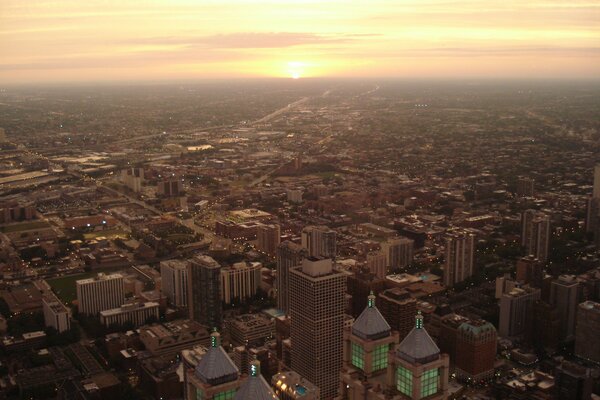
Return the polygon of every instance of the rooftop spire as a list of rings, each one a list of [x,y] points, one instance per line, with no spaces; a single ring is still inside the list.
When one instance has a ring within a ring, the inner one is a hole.
[[[210,338],[211,343],[211,347],[213,347],[215,348],[220,346],[221,342],[220,338],[220,334],[216,331],[216,327],[215,329],[211,334],[211,340]]]
[[[421,311],[418,311],[416,316],[415,319],[416,325],[415,323],[415,328],[418,329],[423,329],[423,316],[421,315]]]
[[[369,308],[373,308],[375,305],[375,300],[376,298],[373,292],[374,291],[371,291],[369,296],[368,297],[368,306]]]
[[[260,363],[258,360],[254,359],[250,364],[250,376],[252,377],[256,377],[260,375]]]

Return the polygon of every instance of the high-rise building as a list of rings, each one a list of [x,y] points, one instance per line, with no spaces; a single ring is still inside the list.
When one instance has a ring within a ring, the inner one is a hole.
[[[378,303],[380,311],[393,330],[398,332],[400,340],[404,339],[412,329],[414,325],[414,316],[417,312],[416,299],[411,296],[406,290],[399,288],[390,288],[378,294]]]
[[[290,269],[290,303],[292,355],[291,368],[320,388],[321,399],[332,399],[337,393],[339,378],[339,373],[342,366],[343,350],[343,335],[345,300],[346,277],[345,273],[334,270],[332,259],[310,257],[303,260],[301,266]]]
[[[521,243],[524,248],[525,246],[526,254],[537,258],[540,262],[545,263],[548,259],[551,232],[550,225],[550,217],[543,213],[533,210],[526,210],[522,215],[522,228]]]
[[[415,326],[394,352],[390,353],[387,380],[388,387],[400,394],[402,399],[419,399],[438,400],[447,399],[448,393],[449,358],[447,354],[442,354],[435,343],[424,328],[423,317],[418,313]]]
[[[457,375],[472,381],[476,382],[493,378],[497,347],[497,333],[495,327],[490,323],[484,320],[470,320],[461,324],[457,330],[456,345],[456,356],[455,363]]]
[[[95,315],[102,311],[119,307],[123,304],[125,299],[124,288],[124,283],[123,276],[119,274],[111,274],[107,275],[100,272],[97,277],[80,280],[76,280],[76,289],[78,304],[78,310],[80,314]]]
[[[499,335],[503,337],[510,337],[525,334],[531,321],[531,316],[534,302],[540,299],[541,294],[541,290],[527,286],[517,287],[508,292],[503,294],[500,300],[500,310]]]
[[[194,369],[187,370],[185,376],[185,386],[186,400],[232,400],[243,382],[240,378],[238,369],[222,347],[220,341],[220,336],[217,332],[213,332],[211,336],[211,344],[207,352],[202,357]]]
[[[475,235],[468,231],[455,231],[448,235],[445,240],[445,261],[443,281],[445,286],[451,287],[458,283],[463,281],[473,275],[474,271]]]
[[[520,177],[517,181],[517,183],[516,192],[518,196],[527,197],[532,197],[534,194],[534,183],[535,183],[534,179],[526,177]]]
[[[258,290],[261,280],[261,274],[262,264],[258,262],[246,262],[242,261],[226,267],[221,268],[220,276],[221,282],[221,300],[226,304],[245,301],[255,296]]]
[[[343,398],[352,399],[367,398],[366,391],[373,386],[369,381],[370,377],[387,374],[389,353],[399,342],[398,333],[393,331],[375,305],[375,295],[369,294],[366,307],[350,328],[344,329],[344,366],[340,376],[340,385],[339,392]]]
[[[587,400],[592,399],[594,380],[590,369],[564,360],[561,364],[556,367],[554,372],[555,382],[555,398],[563,400]]]
[[[387,267],[386,256],[381,252],[376,253],[371,253],[367,254],[367,258],[366,263],[369,270],[379,278],[384,279],[387,274]]]
[[[385,279],[376,277],[373,273],[364,271],[357,271],[357,272],[347,277],[347,292],[351,297],[351,310],[350,314],[354,317],[358,317],[367,305],[367,298],[372,291],[376,295],[385,290],[386,284]]]
[[[188,305],[190,318],[204,325],[212,328],[221,326],[222,322],[221,283],[221,266],[211,257],[204,255],[199,255],[190,260],[188,267]]]
[[[574,338],[577,307],[579,303],[579,287],[577,279],[574,275],[560,275],[556,280],[552,281],[550,289],[550,304],[558,310],[561,324],[560,337],[561,340],[569,340]]]
[[[188,265],[187,261],[177,260],[160,261],[161,283],[161,289],[163,293],[168,299],[170,303],[177,307],[187,307],[188,299]]]
[[[70,329],[70,313],[68,308],[54,296],[45,296],[42,300],[45,327],[53,327],[58,333],[64,332]]]
[[[600,340],[597,339],[600,332],[600,303],[590,301],[586,301],[578,305],[575,345],[575,354],[579,357],[600,363]]]
[[[300,265],[303,258],[307,256],[307,250],[299,245],[289,241],[284,241],[277,247],[276,262],[277,267],[276,281],[277,303],[278,308],[286,313],[289,313],[289,273],[290,269]]]
[[[179,196],[184,194],[183,185],[182,179],[178,177],[173,175],[173,176],[165,178],[157,183],[157,195],[162,196],[168,197],[172,197]]]
[[[133,167],[121,170],[121,175],[120,179],[123,184],[133,191],[137,193],[141,192],[143,182],[144,182],[144,168],[137,168]]]
[[[280,226],[277,224],[273,224],[269,225],[259,225],[257,228],[257,250],[258,250],[270,256],[276,256],[277,246],[279,245],[281,236],[280,231]]]
[[[534,287],[541,288],[544,275],[543,264],[535,257],[530,255],[530,256],[523,257],[517,260],[516,265],[516,280]]]
[[[315,257],[336,258],[336,232],[325,226],[308,226],[303,229],[301,234],[302,242],[302,247],[308,250],[308,256]]]
[[[533,303],[533,306],[531,326],[529,330],[528,341],[537,349],[543,349],[551,353],[558,347],[560,339],[560,317],[557,309],[553,306],[543,300],[539,300]]]
[[[382,252],[386,259],[386,266],[391,269],[404,268],[412,264],[413,260],[413,256],[414,240],[404,237],[400,237],[398,238],[391,238],[381,244]]]

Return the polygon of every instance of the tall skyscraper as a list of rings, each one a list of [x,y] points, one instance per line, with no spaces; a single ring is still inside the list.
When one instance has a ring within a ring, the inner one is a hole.
[[[315,257],[336,258],[336,232],[325,226],[308,226],[303,229],[301,234],[302,242],[302,247],[308,250],[308,256]]]
[[[414,240],[402,237],[400,238],[391,238],[381,244],[382,252],[385,256],[386,260],[386,266],[391,269],[404,268],[412,264],[413,260],[413,254]]]
[[[497,341],[497,333],[495,327],[490,323],[484,320],[470,320],[461,324],[458,328],[456,338],[456,355],[455,364],[458,375],[475,382],[491,379],[494,375],[494,365],[496,357]]]
[[[276,260],[276,280],[277,302],[278,308],[286,313],[289,313],[289,273],[290,269],[300,265],[303,258],[307,256],[307,250],[299,245],[289,241],[284,241],[277,247]]]
[[[234,302],[246,301],[256,295],[260,284],[262,264],[258,262],[246,262],[242,261],[226,267],[221,268],[221,299],[226,304],[230,304]]]
[[[571,275],[560,275],[557,280],[552,281],[550,289],[550,302],[558,311],[561,323],[560,340],[567,340],[572,339],[575,332],[575,327],[577,307],[579,303],[579,285],[575,276]]]
[[[191,319],[211,328],[220,327],[222,323],[221,282],[221,268],[217,261],[210,257],[205,255],[199,255],[190,260],[188,267],[188,305]]]
[[[581,303],[578,307],[575,346],[575,354],[579,357],[600,363],[600,340],[597,339],[600,332],[600,303],[589,301]]]
[[[100,272],[97,277],[80,280],[76,280],[76,289],[78,304],[78,309],[79,313],[90,315],[95,315],[102,311],[117,308],[124,304],[125,301],[123,276],[119,274],[111,274],[107,275]]]
[[[168,299],[170,303],[178,307],[187,307],[188,301],[188,263],[180,260],[168,260],[160,262],[161,282],[161,289],[163,293]]]
[[[445,252],[444,283],[447,287],[451,287],[455,284],[463,281],[473,275],[474,271],[475,235],[468,231],[455,231],[447,235],[445,242]]]
[[[534,257],[544,263],[548,260],[548,256],[550,244],[551,229],[550,228],[550,217],[543,213],[533,210],[526,210],[522,215],[522,230],[521,243],[524,248],[525,246],[526,254]]]
[[[540,299],[541,294],[541,290],[527,286],[523,286],[522,288],[516,287],[508,292],[503,294],[500,300],[500,310],[499,333],[501,337],[510,337],[525,334],[528,328],[531,318],[534,302]]]
[[[290,269],[290,301],[292,357],[291,363],[292,369],[319,387],[322,399],[330,399],[336,396],[339,383],[339,374],[342,366],[343,350],[343,332],[345,301],[346,275],[333,269],[333,263],[331,259],[310,257],[303,260],[301,266]]]
[[[447,399],[448,393],[449,358],[447,354],[442,354],[433,340],[424,328],[423,318],[419,313],[416,318],[415,326],[397,348],[395,352],[390,353],[389,367],[387,377],[388,386],[400,394],[402,399],[419,399],[438,400]]]
[[[279,245],[281,236],[280,231],[280,226],[277,224],[273,224],[269,225],[259,225],[257,228],[257,249],[262,252],[270,256],[275,256],[276,254],[277,246]]]

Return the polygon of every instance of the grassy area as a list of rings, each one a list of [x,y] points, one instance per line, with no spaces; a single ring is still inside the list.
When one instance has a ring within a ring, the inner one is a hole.
[[[103,230],[94,232],[86,233],[83,235],[86,240],[95,239],[99,237],[104,237],[108,239],[114,239],[118,238],[127,239],[129,238],[129,233],[121,229],[107,229]]]
[[[44,221],[32,221],[30,222],[26,222],[8,225],[0,227],[0,231],[4,233],[23,231],[46,228],[50,226],[48,222]]]
[[[47,281],[53,290],[62,301],[70,305],[72,301],[76,299],[76,291],[75,280],[85,279],[97,275],[93,272],[88,272],[79,274],[61,277],[52,279]]]

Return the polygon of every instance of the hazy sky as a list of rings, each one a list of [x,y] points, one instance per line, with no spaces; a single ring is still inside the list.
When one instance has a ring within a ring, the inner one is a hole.
[[[600,77],[600,1],[560,0],[419,0],[415,1],[393,0],[292,0],[288,1],[146,0],[0,0],[0,83],[64,81],[136,80],[241,77],[383,76],[391,77]]]

